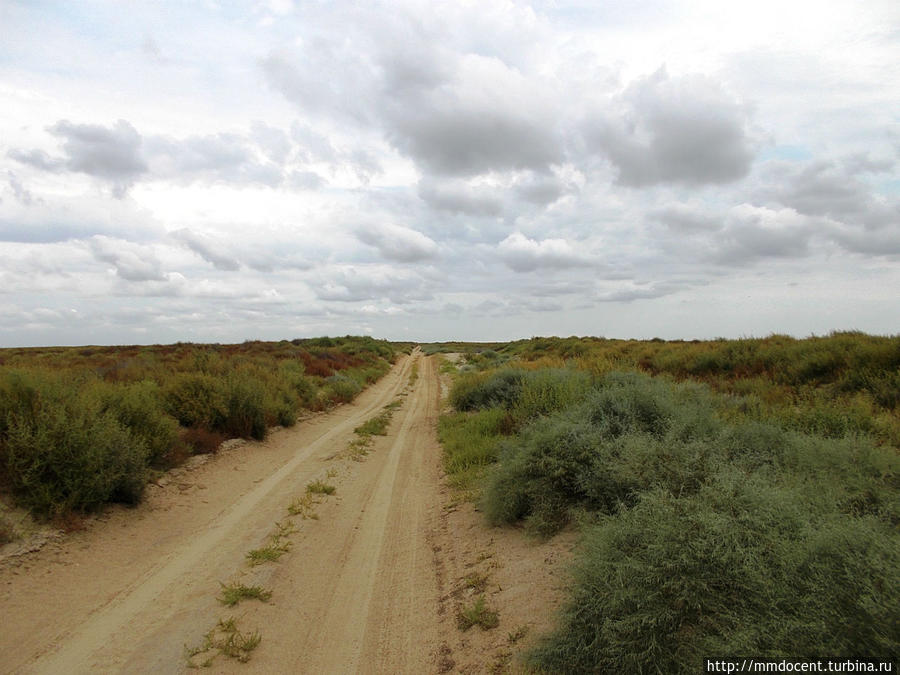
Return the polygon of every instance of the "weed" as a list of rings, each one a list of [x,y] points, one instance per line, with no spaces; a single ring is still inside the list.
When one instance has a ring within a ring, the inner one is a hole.
[[[248,586],[241,584],[233,584],[227,585],[219,583],[222,588],[221,593],[220,602],[227,606],[233,606],[244,599],[257,599],[263,602],[267,602],[272,595],[271,591],[264,589],[259,586]]]
[[[252,651],[256,649],[261,641],[261,634],[257,631],[250,633],[242,633],[237,627],[236,621],[233,617],[226,620],[219,620],[216,626],[205,635],[203,645],[190,648],[185,645],[184,654],[189,668],[207,667],[211,666],[216,655],[223,655],[243,663],[249,661]],[[197,664],[194,658],[201,655],[207,657]]]
[[[257,549],[252,550],[245,555],[251,566],[255,566],[269,562],[276,562],[279,558],[290,550],[290,542],[277,539],[273,539],[267,546]]]
[[[293,522],[288,520],[284,521],[276,522],[274,532],[271,536],[272,541],[275,542],[296,532],[296,529]]]
[[[314,501],[312,493],[306,493],[302,496],[294,498],[287,508],[289,515],[294,516],[298,515],[304,519],[310,519],[317,520],[318,516],[313,507],[317,502]]]
[[[316,481],[309,483],[306,487],[307,494],[318,494],[331,495],[335,493],[336,487],[317,479]]]
[[[373,417],[354,429],[354,431],[357,435],[364,436],[379,435],[383,436],[387,434],[387,428],[391,418],[390,410],[386,410],[377,416]]]
[[[351,459],[355,461],[361,461],[367,454],[372,444],[372,440],[370,436],[365,436],[352,440],[348,445],[347,451]]]
[[[499,626],[499,612],[487,608],[484,596],[481,594],[472,606],[462,608],[457,616],[457,625],[460,630],[465,631],[473,626],[477,625],[483,630],[488,630]]]
[[[517,643],[527,635],[529,631],[529,627],[523,624],[514,631],[508,634],[508,643],[512,645]]]

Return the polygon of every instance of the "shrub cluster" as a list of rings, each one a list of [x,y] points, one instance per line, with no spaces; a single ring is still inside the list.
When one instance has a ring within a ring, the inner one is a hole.
[[[0,489],[9,489],[20,503],[43,515],[62,515],[70,511],[88,511],[110,501],[135,503],[140,499],[150,470],[171,467],[195,452],[212,452],[225,437],[264,438],[270,426],[295,424],[301,408],[320,409],[351,400],[364,387],[388,371],[394,352],[388,343],[367,338],[344,337],[274,343],[250,342],[239,345],[177,345],[146,347],[97,347],[0,350]],[[307,372],[307,365],[327,371],[327,377],[317,377]]]
[[[466,376],[452,399],[474,412],[449,414],[441,423],[449,471],[475,448],[489,448],[474,458],[495,467],[489,472],[481,505],[491,523],[525,522],[531,530],[548,536],[566,524],[574,512],[592,513],[599,523],[585,530],[571,597],[560,626],[532,655],[535,665],[551,672],[697,672],[702,656],[711,654],[896,656],[900,639],[900,465],[895,448],[877,446],[869,437],[846,433],[835,439],[802,432],[781,420],[747,415],[744,400],[720,396],[701,384],[672,382],[635,373],[611,373],[592,381],[572,371],[509,371]]]

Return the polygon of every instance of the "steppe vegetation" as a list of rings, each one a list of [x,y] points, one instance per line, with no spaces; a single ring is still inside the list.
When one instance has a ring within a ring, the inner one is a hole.
[[[161,346],[0,349],[0,490],[39,516],[56,517],[93,510],[108,502],[138,503],[153,472],[178,465],[194,453],[213,452],[225,438],[264,439],[270,426],[293,426],[302,410],[321,410],[353,399],[363,388],[387,372],[395,355],[395,346],[369,337],[349,337],[271,342],[248,342],[237,345],[199,345],[187,343]]]
[[[454,411],[443,416],[438,427],[451,480],[474,495],[489,521],[498,525],[522,524],[530,533],[545,538],[572,524],[580,528],[582,541],[574,567],[569,599],[556,630],[529,653],[531,664],[549,672],[696,672],[703,657],[713,654],[808,657],[819,655],[897,657],[900,652],[900,356],[900,338],[840,333],[801,340],[784,337],[700,342],[622,341],[595,338],[535,339],[469,350],[450,395]]]

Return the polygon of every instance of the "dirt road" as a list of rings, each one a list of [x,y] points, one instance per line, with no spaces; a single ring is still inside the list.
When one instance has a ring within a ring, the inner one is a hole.
[[[440,410],[441,386],[435,362],[417,352],[402,358],[389,374],[351,404],[274,433],[269,440],[222,452],[197,468],[176,470],[151,488],[146,502],[136,509],[116,509],[33,554],[0,564],[0,672],[31,673],[179,673],[187,669],[186,649],[203,647],[204,637],[221,620],[232,619],[244,635],[257,633],[262,639],[245,664],[209,649],[192,658],[194,664],[211,656],[212,672],[271,673],[385,673],[480,672],[493,659],[509,660],[506,639],[459,633],[454,614],[468,592],[462,579],[481,568],[498,583],[487,595],[510,606],[506,616],[510,627],[535,625],[534,614],[549,614],[558,590],[552,574],[560,555],[525,544],[516,533],[498,533],[500,548],[469,507],[458,508],[443,482],[435,425]],[[388,436],[379,438],[360,462],[346,452],[355,427],[399,399]],[[272,592],[268,603],[250,599],[228,608],[218,600],[223,583],[259,586]],[[251,566],[246,553],[267,546],[280,525],[283,535],[274,540],[290,547],[277,561]],[[307,484],[318,479],[336,487],[336,493],[303,505]],[[524,583],[525,592],[512,590],[511,574]],[[537,561],[526,570],[514,567],[530,560]],[[415,363],[420,376],[409,381]],[[291,516],[288,505],[302,506]]]

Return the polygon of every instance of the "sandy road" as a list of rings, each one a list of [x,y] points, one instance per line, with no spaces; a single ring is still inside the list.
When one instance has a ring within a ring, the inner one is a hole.
[[[440,387],[434,362],[416,353],[401,360],[387,376],[349,405],[272,435],[268,441],[223,453],[192,471],[177,472],[164,487],[153,486],[145,503],[137,509],[118,509],[16,565],[0,567],[0,671],[51,673],[128,672],[181,672],[185,669],[184,646],[201,643],[203,634],[221,618],[236,616],[242,629],[259,631],[263,639],[246,665],[220,656],[213,661],[213,672],[372,673],[435,672],[443,625],[438,613],[441,590],[432,540],[440,518],[440,452],[433,429],[439,411]],[[277,562],[250,568],[244,557],[249,550],[263,546],[277,521],[285,522],[287,506],[313,480],[327,477],[338,492],[316,506],[318,519],[293,518],[292,549]],[[399,396],[405,401],[395,414],[388,437],[380,438],[362,463],[340,458],[356,427]],[[269,603],[246,600],[232,610],[217,602],[220,581],[263,585],[273,592]],[[412,388],[407,385],[414,361],[421,373]]]

